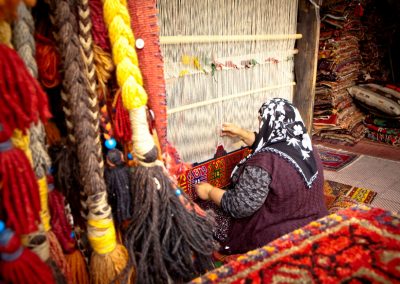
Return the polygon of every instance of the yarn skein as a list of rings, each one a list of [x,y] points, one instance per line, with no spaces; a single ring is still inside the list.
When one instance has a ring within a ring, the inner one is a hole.
[[[17,234],[10,229],[5,227],[4,223],[0,220],[0,274],[5,283],[26,283],[31,284],[40,283],[49,284],[56,283],[49,266],[42,262],[40,258],[35,254],[22,246]]]
[[[212,225],[211,220],[197,215],[194,210],[188,210],[182,206],[179,196],[183,194],[180,190],[176,190],[171,182],[161,161],[157,160],[158,154],[157,148],[149,131],[146,106],[147,100],[147,94],[143,86],[143,82],[135,49],[135,40],[130,25],[130,18],[124,1],[103,0],[105,22],[107,26],[112,47],[113,60],[116,65],[117,81],[122,90],[122,101],[124,106],[129,112],[133,136],[132,137],[135,156],[139,159],[139,166],[132,168],[131,173],[132,218],[124,233],[125,243],[130,253],[132,265],[136,268],[136,282],[141,283],[162,283],[187,281],[199,274],[213,267],[211,255],[216,246],[212,236]]]
[[[114,225],[111,215],[111,209],[107,203],[106,194],[106,187],[103,177],[100,138],[98,134],[99,124],[98,119],[98,105],[93,93],[88,91],[87,79],[82,71],[84,67],[80,52],[80,43],[77,35],[76,18],[72,10],[75,6],[75,1],[59,1],[51,0],[50,5],[56,16],[55,20],[57,28],[62,32],[59,36],[59,47],[62,56],[65,73],[63,84],[64,91],[68,97],[71,107],[78,156],[80,173],[84,190],[88,197],[87,202],[88,209],[87,224],[88,237],[94,252],[91,257],[90,268],[91,283],[109,283],[117,278],[120,272],[125,268],[128,256],[124,247],[117,244]]]

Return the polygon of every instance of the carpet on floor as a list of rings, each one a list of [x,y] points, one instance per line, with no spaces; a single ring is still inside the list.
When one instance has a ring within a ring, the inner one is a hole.
[[[377,194],[374,190],[350,185],[328,180],[325,180],[324,185],[324,189],[325,201],[329,212],[334,213],[339,210],[347,208],[358,203],[371,204]]]
[[[389,211],[364,205],[358,205],[325,217],[278,239],[259,249],[251,251],[226,264],[192,281],[191,283],[328,283],[393,283],[400,279],[400,216]]]
[[[333,171],[337,171],[341,170],[356,160],[360,155],[352,153],[340,151],[323,147],[318,147],[318,151],[324,168],[326,170]]]

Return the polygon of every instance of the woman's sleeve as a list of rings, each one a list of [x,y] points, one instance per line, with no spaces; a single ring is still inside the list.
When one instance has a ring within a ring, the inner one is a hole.
[[[266,171],[259,167],[252,166],[248,166],[244,168],[238,182],[233,189],[227,190],[224,194],[221,201],[221,208],[235,218],[240,218],[247,217],[255,213],[264,203],[269,190],[269,185],[271,180],[270,176]]]

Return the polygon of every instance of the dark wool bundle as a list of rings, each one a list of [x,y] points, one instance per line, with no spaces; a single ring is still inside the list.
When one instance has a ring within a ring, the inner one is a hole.
[[[136,267],[137,283],[166,283],[172,280],[176,282],[188,281],[214,267],[210,256],[216,248],[216,244],[213,239],[212,232],[213,222],[210,216],[202,216],[196,213],[193,203],[189,209],[182,205],[179,194],[184,194],[175,188],[161,166],[155,166],[149,167],[139,166],[131,169],[132,218],[124,234],[126,246],[130,253],[132,264]]]
[[[0,274],[5,283],[20,283],[35,284],[37,283],[50,284],[55,282],[51,269],[34,253],[27,249],[22,247],[19,237],[12,231],[4,228],[4,223],[1,222],[0,237],[0,255],[1,259],[0,264]]]
[[[123,157],[123,153],[117,149],[112,149],[107,153],[105,175],[105,180],[107,185],[108,197],[109,204],[111,205],[114,218],[118,226],[125,220],[131,218],[131,204],[130,181],[130,177],[129,168],[125,164]]]

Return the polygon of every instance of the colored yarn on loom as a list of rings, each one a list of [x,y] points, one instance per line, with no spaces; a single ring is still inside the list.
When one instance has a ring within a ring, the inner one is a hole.
[[[117,81],[122,90],[122,100],[125,107],[129,112],[132,127],[134,151],[139,160],[140,165],[131,169],[132,218],[124,233],[125,243],[130,252],[131,261],[136,269],[137,283],[167,283],[172,280],[177,281],[189,280],[213,266],[210,256],[216,247],[212,235],[212,225],[208,217],[196,214],[195,209],[191,203],[187,204],[189,210],[182,206],[181,200],[185,198],[180,190],[175,188],[165,171],[162,162],[157,160],[158,152],[148,127],[146,109],[147,95],[142,86],[142,79],[134,46],[136,41],[130,28],[130,19],[127,8],[120,2],[107,0],[103,2],[105,23],[108,27],[114,61],[117,69]]]
[[[21,242],[16,233],[9,229],[5,228],[5,224],[0,220],[0,274],[2,279],[7,283],[24,283],[31,284],[41,283],[48,284],[55,283],[50,267],[43,263],[38,256],[27,249],[21,246]]]
[[[82,182],[84,190],[88,197],[86,202],[89,210],[87,217],[87,226],[88,238],[94,251],[90,260],[90,274],[92,283],[111,283],[126,266],[128,255],[124,247],[117,243],[115,229],[111,214],[111,207],[107,204],[106,189],[103,177],[103,169],[100,139],[98,135],[98,108],[96,95],[88,90],[84,71],[84,65],[80,53],[80,46],[77,34],[77,22],[72,9],[76,7],[75,1],[57,1],[50,1],[51,10],[56,14],[55,23],[59,31],[58,38],[59,48],[62,56],[65,73],[63,84],[65,95],[71,106],[71,115],[76,142],[80,173],[83,178]]]

